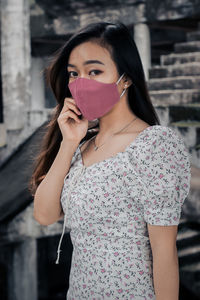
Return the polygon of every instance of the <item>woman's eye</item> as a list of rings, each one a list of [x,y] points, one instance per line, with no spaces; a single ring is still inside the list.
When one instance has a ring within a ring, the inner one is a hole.
[[[97,75],[101,73],[102,73],[102,71],[96,70],[92,70],[92,72],[91,70],[89,74],[91,75]],[[93,73],[94,74],[92,74],[92,73]]]
[[[74,78],[78,76],[78,73],[74,71],[69,71],[68,74],[69,78]],[[99,74],[103,72],[99,70],[91,70],[89,73],[89,75],[94,76]]]
[[[68,72],[69,77],[76,77],[77,76],[77,72],[73,71],[69,71],[71,72]]]

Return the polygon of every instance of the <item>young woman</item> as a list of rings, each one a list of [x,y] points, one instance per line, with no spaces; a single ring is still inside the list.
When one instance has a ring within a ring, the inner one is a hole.
[[[70,232],[73,248],[69,287],[67,294],[67,300],[98,299],[135,299],[178,300],[179,284],[179,273],[176,243],[177,227],[179,223],[182,205],[189,191],[190,175],[190,165],[188,155],[182,140],[172,129],[160,125],[157,116],[149,98],[141,61],[134,41],[125,25],[118,23],[99,22],[90,24],[72,36],[58,52],[48,70],[47,76],[58,103],[53,117],[49,124],[43,143],[42,150],[36,161],[35,169],[32,176],[31,187],[34,198],[34,217],[41,225],[49,225],[64,217],[63,231],[58,247],[57,264],[59,260],[61,242],[66,226]]]

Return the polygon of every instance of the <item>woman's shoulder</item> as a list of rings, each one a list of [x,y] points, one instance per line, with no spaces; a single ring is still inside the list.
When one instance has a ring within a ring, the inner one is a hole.
[[[136,172],[140,178],[142,178],[146,181],[150,182],[154,179],[158,177],[159,181],[162,177],[167,181],[171,182],[171,178],[169,181],[169,176],[176,178],[177,176],[184,177],[188,184],[190,175],[190,160],[189,153],[185,144],[183,140],[179,134],[173,129],[169,127],[165,126],[158,125],[154,125],[147,128],[142,133],[135,144],[133,144],[128,151],[128,162],[127,167],[130,174]]]
[[[153,138],[165,140],[169,138],[175,138],[176,140],[180,140],[181,138],[180,136],[175,129],[172,129],[171,127],[160,125],[154,125],[147,127],[144,131],[144,133],[152,139]]]
[[[142,162],[143,160],[150,159],[152,163],[154,160],[159,159],[167,156],[168,157],[173,156],[174,157],[178,155],[188,156],[187,150],[183,140],[176,130],[171,128],[167,126],[159,125],[153,125],[148,127],[141,132],[136,139],[134,143],[131,144],[128,150],[128,154],[131,162],[137,161],[138,162]]]
[[[181,137],[176,130],[171,128],[171,127],[160,125],[152,125],[143,130],[138,136],[138,143],[136,143],[142,147],[149,146],[153,149],[162,143],[164,143],[168,144],[172,142],[175,143],[183,143],[183,141]]]

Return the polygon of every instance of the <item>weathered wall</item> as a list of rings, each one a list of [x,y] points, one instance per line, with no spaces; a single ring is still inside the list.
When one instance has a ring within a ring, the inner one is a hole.
[[[147,6],[146,13],[147,20],[150,22],[155,21],[167,20],[171,20],[185,18],[200,17],[200,0],[166,0],[162,1],[158,0],[147,0],[146,3]]]
[[[37,0],[31,4],[31,32],[32,37],[47,36],[54,35],[71,34],[78,30],[82,26],[86,25],[88,23],[96,21],[120,21],[126,24],[134,24],[140,22],[145,21],[145,4],[146,0],[128,0],[124,1],[122,0],[110,1],[102,0],[96,1],[92,0],[82,1],[65,1],[59,2],[59,5],[53,0],[47,2],[43,0]]]

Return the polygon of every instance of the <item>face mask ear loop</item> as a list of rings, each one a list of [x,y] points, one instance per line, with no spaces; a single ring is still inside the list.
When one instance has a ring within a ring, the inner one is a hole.
[[[120,96],[120,98],[123,96],[126,91],[126,90],[125,88]]]
[[[116,83],[117,85],[123,77],[125,73],[123,73],[120,77]]]

